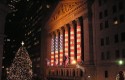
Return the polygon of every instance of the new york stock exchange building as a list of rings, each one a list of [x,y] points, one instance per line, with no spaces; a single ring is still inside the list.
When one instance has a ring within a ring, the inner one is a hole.
[[[125,13],[124,8],[125,1],[123,0],[115,0],[117,1],[111,0],[61,0],[55,8],[45,26],[46,31],[43,31],[45,40],[41,41],[44,55],[44,62],[46,59],[46,64],[45,62],[43,63],[47,65],[43,67],[44,74],[44,78],[47,80],[124,80],[124,75],[125,67],[124,63],[125,57],[125,21],[124,17]]]

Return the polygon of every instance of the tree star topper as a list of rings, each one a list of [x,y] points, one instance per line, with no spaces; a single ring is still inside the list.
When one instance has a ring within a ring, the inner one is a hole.
[[[23,47],[24,43],[23,40],[21,44],[22,44]]]

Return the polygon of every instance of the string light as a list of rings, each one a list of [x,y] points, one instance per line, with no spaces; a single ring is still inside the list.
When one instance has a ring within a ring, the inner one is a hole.
[[[23,46],[21,47],[20,47],[16,54],[12,64],[10,67],[7,71],[7,79],[10,80],[32,80],[32,62],[31,61],[28,53],[24,46]]]

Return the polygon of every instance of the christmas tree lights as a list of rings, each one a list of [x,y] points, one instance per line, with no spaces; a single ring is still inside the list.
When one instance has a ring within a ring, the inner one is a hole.
[[[7,77],[8,80],[32,80],[32,61],[31,61],[28,53],[24,46],[21,46],[17,52],[14,59],[12,64],[8,70],[7,73],[8,76]]]

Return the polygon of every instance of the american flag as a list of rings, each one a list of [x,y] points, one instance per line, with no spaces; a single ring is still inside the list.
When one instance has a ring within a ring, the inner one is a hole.
[[[55,65],[54,64],[54,40],[52,36],[51,43],[51,66]]]
[[[77,62],[81,62],[81,26],[78,25],[77,28]]]
[[[71,59],[70,57],[70,63],[72,63],[74,59],[74,29],[75,28],[71,27],[70,32],[70,55]]]
[[[68,56],[68,50],[69,52],[68,45],[69,41],[68,40],[68,31],[66,29],[65,34],[65,56]]]
[[[55,41],[55,65],[58,65],[58,36],[56,36]]]
[[[60,49],[59,47],[60,51],[60,65],[62,65],[63,59],[63,35],[61,33],[60,38],[60,47],[59,45]]]

